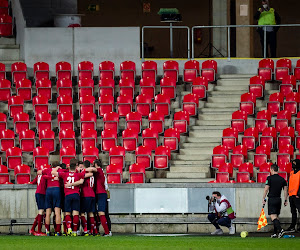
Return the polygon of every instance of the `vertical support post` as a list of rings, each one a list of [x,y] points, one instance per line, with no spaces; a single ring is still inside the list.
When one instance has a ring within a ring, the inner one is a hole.
[[[192,35],[191,33],[192,41],[192,46],[191,55],[191,59],[194,60],[194,27],[192,27]]]
[[[173,26],[171,21],[170,23],[170,58],[173,58],[173,31],[172,26]]]
[[[227,33],[228,39],[227,37],[228,41],[228,47],[227,51],[228,55],[228,62],[232,61],[231,60],[231,46],[230,31],[230,27],[231,26],[227,27]]]
[[[191,57],[190,54],[190,29],[188,26],[187,30],[188,36],[188,50],[187,48],[188,52],[186,53],[188,53],[187,57],[189,61]]]
[[[141,53],[142,61],[144,61],[144,27],[142,27],[142,38],[141,51],[142,49]]]
[[[266,39],[267,41],[266,36],[266,32],[267,34],[266,30],[266,26],[263,27],[264,31],[264,58],[268,57],[267,56],[267,44]]]

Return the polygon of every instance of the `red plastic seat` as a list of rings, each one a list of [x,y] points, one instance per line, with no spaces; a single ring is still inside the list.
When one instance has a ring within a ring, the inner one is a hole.
[[[199,99],[197,95],[193,94],[188,94],[184,96],[183,99],[182,107],[183,111],[187,111],[191,116],[196,116],[197,114],[199,102]]]
[[[60,159],[61,163],[66,163],[64,164],[68,165],[70,164],[70,160],[76,157],[76,152],[75,148],[71,147],[64,147],[66,148],[61,148],[60,151]]]
[[[280,133],[280,130],[284,128],[289,126],[290,123],[291,125],[291,119],[292,115],[290,111],[285,110],[281,110],[283,111],[278,112],[277,117],[277,119],[275,119],[275,127],[278,133],[279,131]]]
[[[297,118],[295,120],[295,126],[294,127],[295,129],[299,134],[300,130],[300,110],[297,114]]]
[[[24,108],[24,101],[22,97],[18,96],[11,96],[8,100],[8,102],[9,116],[13,118],[17,113],[23,112]]]
[[[150,113],[148,117],[149,123],[149,128],[151,128],[155,130],[160,134],[164,132],[164,114],[158,111],[154,111]]]
[[[104,114],[103,121],[103,125],[104,123],[103,129],[110,129],[115,132],[118,133],[119,129],[119,115],[117,113],[113,112],[109,112],[109,113]]]
[[[286,127],[282,129],[281,130],[277,140],[277,147],[280,147],[284,145],[289,144],[293,145],[295,141],[295,129],[292,127]]]
[[[83,149],[91,147],[96,147],[97,145],[97,131],[93,129],[86,129],[81,131],[81,149]]]
[[[273,79],[274,65],[274,61],[271,59],[263,59],[259,61],[258,75],[264,77],[265,80],[267,81],[271,81]]]
[[[108,152],[110,149],[111,148],[117,145],[117,133],[109,129],[108,129],[101,131],[101,150],[104,151]]]
[[[63,61],[56,63],[56,79],[59,80],[63,79],[68,80],[72,80],[72,68],[70,63]]]
[[[99,80],[99,86],[98,84],[99,90],[99,96],[107,95],[110,96],[114,96],[115,82],[113,79],[114,78],[103,78]]]
[[[270,172],[259,172],[257,173],[256,182],[259,183],[266,183],[267,177],[270,176]]]
[[[4,130],[7,129],[7,118],[5,114],[4,113],[0,113],[0,134],[1,132],[2,131]]]
[[[232,113],[231,127],[234,128],[240,133],[244,132],[245,128],[246,130],[247,122],[247,113],[245,111],[241,111],[239,110]]]
[[[199,75],[200,75],[200,69],[199,71],[200,66],[199,62],[195,60],[191,60],[186,62],[185,61],[183,73],[184,78],[184,82],[193,82],[195,78]]]
[[[128,78],[134,80],[135,80],[136,72],[136,66],[134,62],[130,61],[125,61],[121,63],[120,66],[121,79]]]
[[[286,96],[286,100],[284,102],[284,110],[290,111],[292,115],[293,115],[297,114],[298,110],[298,106],[300,102],[300,96],[298,92],[292,92]]]
[[[119,82],[120,93],[119,94],[120,96],[125,95],[133,99],[134,98],[135,88],[135,83],[134,79],[130,78],[121,78]]]
[[[35,132],[31,130],[27,129],[28,130],[22,130],[19,135],[20,147],[21,148],[23,152],[33,152],[33,150],[36,146],[35,139]]]
[[[239,146],[234,147],[232,153],[230,157],[230,161],[234,168],[237,169],[243,164],[248,157],[247,153],[247,149],[246,147],[242,145],[237,145]]]
[[[297,60],[296,67],[294,69],[294,76],[295,76],[297,81],[299,81],[300,79],[300,60]],[[299,84],[297,87],[297,92],[299,92],[299,86],[298,88]]]
[[[169,77],[177,81],[178,81],[179,67],[179,65],[177,61],[170,60],[165,62],[164,61],[163,68],[163,76],[165,77]]]
[[[278,172],[286,172],[289,177],[291,170],[292,172],[292,163],[290,162],[286,162],[285,164],[281,165],[279,170],[281,170]]]
[[[35,116],[39,115],[38,114],[43,112],[48,113],[48,99],[44,96],[35,96],[32,100],[33,109],[34,109]]]
[[[115,71],[115,64],[113,62],[109,61],[104,61],[99,64],[99,78],[100,80],[105,79],[114,79]]]
[[[117,105],[116,110],[117,108],[117,113],[118,113],[120,117],[125,117],[128,113],[132,112],[133,102],[132,98],[128,96],[124,95],[122,96],[118,96],[117,99]]]
[[[265,78],[262,76],[255,76],[250,78],[249,93],[252,93],[256,98],[260,98],[264,97],[265,82]]]
[[[220,146],[216,146],[213,150],[213,152],[211,160],[211,167],[217,169],[221,166],[225,164],[229,158],[229,151],[227,147],[226,146],[218,145]]]
[[[1,63],[0,64],[0,82],[2,79],[6,79],[6,71],[5,64]]]
[[[103,95],[99,97],[98,102],[98,116],[103,117],[105,113],[112,112],[113,112],[114,108],[114,97],[109,95]]]
[[[71,96],[70,96],[62,95],[64,96],[59,96],[57,99],[57,105],[58,113],[66,112],[73,113],[73,100]]]
[[[140,113],[136,112],[131,112],[126,115],[126,128],[129,129],[135,130],[137,133],[141,133],[142,123],[142,115]]]
[[[122,183],[122,176],[123,172],[122,167],[115,164],[109,164],[106,169],[107,179],[107,183],[110,184],[118,184]]]
[[[47,166],[49,163],[49,149],[44,147],[37,147],[33,149],[33,161],[34,167],[35,169],[39,169],[46,164]]]
[[[80,98],[86,96],[93,96],[94,90],[94,83],[93,79],[89,78],[85,78],[78,81],[78,98]]]
[[[0,165],[0,184],[10,184],[10,177],[7,167],[3,165]]]
[[[82,153],[83,157],[83,161],[86,161],[87,160],[91,162],[94,162],[94,160],[99,159],[99,152],[98,148],[94,147],[84,147]]]
[[[180,132],[175,128],[170,128],[166,130],[165,130],[163,143],[164,145],[169,147],[171,151],[175,151],[179,149],[180,136]]]
[[[140,81],[140,94],[144,94],[149,96],[153,99],[155,95],[155,78],[152,78],[148,77],[146,78],[142,78]]]
[[[33,68],[34,72],[34,77],[36,82],[37,81],[43,79],[50,79],[49,64],[44,62],[38,62],[34,64]]]
[[[237,172],[236,175],[236,182],[239,183],[252,183],[255,181],[250,180],[250,173],[246,172]]]
[[[232,163],[225,163],[223,164],[219,167],[218,172],[223,173],[221,172],[225,173],[229,173],[229,177],[232,178],[233,176],[233,167]]]
[[[168,96],[172,99],[175,99],[176,97],[176,79],[168,77],[165,77],[160,80],[160,93]]]
[[[273,164],[272,162],[266,162],[262,164],[259,168],[259,172],[266,172],[270,173],[270,169]]]
[[[173,127],[174,128],[175,128],[181,133],[188,133],[189,117],[189,113],[186,111],[179,111],[174,114]]]
[[[272,115],[270,111],[268,110],[262,110],[257,113],[255,121],[255,127],[259,130],[257,131],[262,132],[263,130],[271,125],[271,121]]]
[[[228,183],[230,182],[229,177],[229,173],[227,172],[216,172],[215,180],[209,182],[212,183]]]
[[[254,156],[254,163],[253,161],[254,167],[260,168],[261,165],[265,163],[270,159],[271,149],[269,146],[265,145],[261,145],[256,148],[256,154]]]
[[[246,93],[241,96],[240,109],[241,111],[245,111],[248,115],[253,115],[255,112],[256,102],[256,98],[254,94],[252,93]]]
[[[14,116],[14,131],[18,134],[23,131],[29,129],[29,115],[27,113],[21,112]]]
[[[144,169],[149,169],[151,168],[152,158],[151,160],[152,150],[147,146],[140,146],[136,148],[135,155],[135,163],[141,164],[146,168]]]
[[[154,110],[157,111],[158,111],[164,114],[164,116],[168,116],[170,115],[170,111],[171,101],[169,96],[164,94],[159,94],[155,96],[154,103]]]
[[[283,105],[284,97],[282,93],[272,93],[269,98],[269,102],[267,104],[267,108],[271,113],[272,115],[276,115],[280,112],[281,108]]]
[[[6,151],[7,149],[15,146],[15,135],[14,131],[7,129],[3,130],[2,130],[0,134],[0,139],[1,151]]]
[[[59,130],[68,129],[74,130],[74,121],[73,114],[68,112],[62,112],[64,113],[59,113],[57,117],[58,122],[58,126]]]
[[[236,147],[238,139],[238,131],[234,128],[227,128],[223,130],[222,141],[222,145],[227,147],[229,149],[227,150],[231,150],[235,147]]]
[[[145,95],[146,94],[141,94],[137,96],[135,100],[136,102],[135,108],[136,112],[140,113],[143,116],[141,117],[145,117],[148,116],[151,111],[152,107],[152,101],[151,96]]]
[[[244,131],[244,135],[242,137],[242,145],[246,147],[248,151],[250,150],[254,150],[258,141],[259,133],[258,129],[255,127],[253,128],[249,128]]]
[[[250,174],[250,178],[253,178],[253,164],[250,162],[246,162],[242,164],[239,167],[238,172],[248,172]]]
[[[20,148],[16,147],[11,147],[6,150],[6,160],[7,166],[9,170],[14,170],[16,166],[21,165],[22,163],[22,150]]]
[[[160,146],[155,149],[154,162],[153,166],[154,168],[155,169],[165,169],[169,168],[169,162],[171,159],[171,151],[169,147],[165,146]]]
[[[278,150],[277,157],[277,164],[280,169],[282,166],[286,166],[284,165],[289,162],[293,159],[294,159],[294,147],[292,145],[288,144],[284,145],[281,145]]]
[[[209,83],[210,82],[214,82],[216,80],[217,68],[217,62],[213,60],[207,60],[202,63],[201,76],[206,77]]]
[[[42,96],[46,98],[48,99],[46,100],[51,100],[52,98],[52,85],[50,80],[48,79],[38,79],[40,80],[36,80],[36,86],[37,94],[38,96]]]
[[[60,96],[64,96],[62,95],[73,97],[73,92],[72,81],[71,79],[67,79],[63,78],[58,80],[57,79],[56,85],[57,91],[57,95]]]
[[[9,4],[8,0],[1,0],[0,3],[0,15],[8,15],[9,13]]]
[[[22,165],[17,165],[14,170],[15,180],[15,184],[28,184],[31,180],[31,174],[30,167],[28,165],[20,164]]]
[[[48,149],[50,153],[56,151],[55,134],[51,129],[45,129],[40,132],[42,133],[39,133],[40,146]]]
[[[142,131],[142,141],[144,146],[148,146],[153,152],[158,146],[158,132],[155,130],[151,128],[148,128]]]
[[[62,148],[67,147],[71,147],[76,148],[75,132],[74,131],[69,129],[64,129],[66,130],[62,130],[59,132],[59,136],[60,146]]]
[[[290,59],[284,58],[283,59],[279,59],[276,63],[275,75],[275,79],[278,81],[282,81],[284,77],[289,75],[292,69],[292,63]]]
[[[287,75],[282,78],[282,82],[279,87],[280,93],[282,93],[285,97],[289,94],[293,92],[294,89],[296,89],[296,80],[295,76],[291,75]]]
[[[93,67],[93,63],[89,61],[83,61],[78,64],[78,78],[79,80],[87,78],[89,79],[93,79],[94,74]]]
[[[259,139],[259,144],[262,145],[266,145],[273,149],[276,141],[277,141],[277,132],[275,128],[273,127],[269,127],[264,129],[260,138]]]
[[[12,17],[8,15],[4,14],[3,14],[1,15],[0,16],[0,36],[7,37],[9,37],[13,35],[13,29],[12,25],[13,25],[12,21]]]
[[[9,80],[5,79],[0,79],[0,101],[5,101],[5,102],[9,100],[12,95],[11,92],[11,82]]]
[[[191,88],[192,92],[192,93],[197,95],[199,99],[205,99],[207,96],[208,85],[208,81],[205,77],[199,76],[193,80]]]
[[[157,75],[157,63],[153,61],[144,61],[141,66],[142,74],[142,78],[147,78],[147,77],[151,78],[155,80]]]
[[[36,117],[36,121],[38,134],[42,133],[40,132],[46,129],[52,130],[52,127],[51,114],[44,112],[40,112],[42,113],[38,113]]]
[[[79,99],[80,111],[80,115],[84,113],[89,113],[87,112],[95,113],[95,100],[94,96],[86,95],[85,96],[81,96]]]
[[[31,101],[32,99],[32,84],[30,80],[28,79],[22,79],[16,83],[16,86],[17,96],[21,96],[24,100],[25,101]]]
[[[129,129],[125,129],[122,133],[122,145],[125,149],[125,151],[135,151],[138,144],[138,132],[135,130]]]
[[[27,65],[25,63],[21,62],[16,62],[11,65],[12,81],[15,84],[23,79],[27,78]],[[0,18],[0,24],[1,22],[1,16]]]
[[[129,180],[128,184],[143,183],[145,183],[146,174],[145,173],[145,166],[143,164],[135,163],[129,166]]]
[[[109,164],[114,164],[120,167],[124,168],[125,166],[125,148],[121,146],[114,146],[109,149]]]

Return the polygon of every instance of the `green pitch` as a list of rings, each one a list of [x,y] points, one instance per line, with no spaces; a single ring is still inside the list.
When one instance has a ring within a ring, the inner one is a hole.
[[[130,236],[117,235],[112,237],[45,237],[23,236],[0,236],[0,250],[27,249],[35,250],[46,249],[56,250],[59,249],[73,250],[80,249],[142,249],[186,249],[190,250],[195,249],[276,249],[299,249],[300,243],[300,238],[282,239],[273,239],[265,237],[248,237],[244,239],[236,236],[232,237],[224,236],[220,237],[198,236],[160,237],[154,237],[138,236],[134,235]]]

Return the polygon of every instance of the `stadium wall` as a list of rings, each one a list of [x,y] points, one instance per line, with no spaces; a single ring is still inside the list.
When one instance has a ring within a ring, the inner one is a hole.
[[[237,231],[242,230],[255,231],[257,226],[256,223],[261,211],[261,204],[264,184],[194,184],[190,184],[130,184],[110,185],[111,197],[109,208],[112,219],[113,227],[113,232],[134,233],[163,233],[206,232],[212,230],[206,218],[207,206],[206,195],[211,195],[212,191],[218,190],[223,194],[227,196],[236,212],[237,217],[236,221]],[[37,213],[35,199],[35,186],[29,185],[0,185],[0,232],[8,232],[11,219],[16,219],[18,224],[25,224],[14,227],[14,232],[27,232],[29,227],[25,225],[32,223]],[[291,217],[289,207],[282,207],[281,219],[288,223]]]

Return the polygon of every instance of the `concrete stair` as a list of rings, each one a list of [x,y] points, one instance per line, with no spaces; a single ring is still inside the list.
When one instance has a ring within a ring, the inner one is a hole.
[[[13,64],[15,62],[22,62],[24,61],[20,60],[20,47],[17,43],[16,45],[16,39],[14,38],[7,38],[4,37],[0,38],[0,62],[6,65],[6,71],[10,72],[11,70],[11,64]]]

